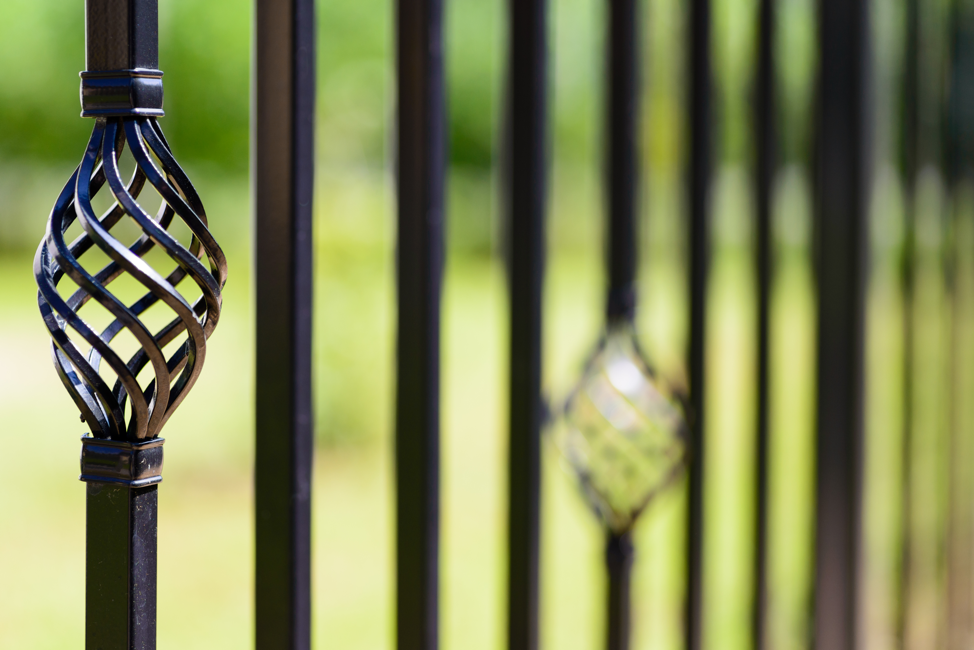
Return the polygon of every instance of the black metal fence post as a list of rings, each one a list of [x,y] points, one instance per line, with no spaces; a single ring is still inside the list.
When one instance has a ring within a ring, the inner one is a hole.
[[[631,646],[632,614],[631,593],[632,571],[635,555],[631,532],[608,536],[605,556],[608,573],[607,608],[606,614],[607,618],[607,650],[628,650]]]
[[[606,154],[605,170],[608,205],[608,287],[606,309],[606,329],[634,327],[637,297],[636,288],[640,170],[640,116],[641,95],[640,78],[641,36],[638,0],[609,0],[606,60],[608,82],[605,130]],[[608,650],[629,650],[631,637],[631,577],[634,555],[631,531],[620,533],[606,531],[607,600],[606,641]]]
[[[397,647],[401,650],[435,650],[438,646],[439,537],[439,456],[440,310],[444,248],[445,109],[442,24],[442,0],[400,0],[397,4],[398,67],[397,166],[398,216],[397,264],[398,309],[396,391],[396,453],[397,544],[396,549]]]
[[[509,501],[508,646],[510,650],[538,650],[541,498],[541,433],[547,411],[542,396],[542,328],[548,159],[547,104],[547,0],[511,0],[508,6],[509,18],[508,102],[506,156],[507,217],[510,240],[510,390]]]
[[[613,327],[621,323],[631,323],[635,317],[636,299],[637,243],[639,203],[639,132],[641,88],[639,67],[640,39],[638,0],[609,0],[606,59],[608,83],[605,130],[606,152],[606,179],[609,219],[608,224],[608,263],[609,287],[607,299],[607,327]]]
[[[40,310],[52,339],[52,357],[57,371],[92,434],[82,439],[81,480],[87,482],[86,643],[87,650],[152,650],[156,647],[157,509],[163,462],[161,429],[188,394],[201,372],[208,340],[219,320],[227,268],[225,256],[209,231],[202,201],[175,159],[156,118],[163,116],[162,72],[158,70],[158,10],[156,0],[86,0],[86,69],[81,75],[82,116],[96,119],[84,158],[56,202],[34,262]],[[123,275],[136,279],[147,291],[130,305],[111,292],[110,284]],[[177,317],[154,334],[140,318],[158,302],[171,309]],[[143,258],[157,245],[175,261],[176,267],[164,276]],[[98,304],[114,318],[101,332],[94,331],[86,318],[88,304]],[[134,243],[123,243],[110,231],[128,217],[143,230]],[[122,331],[132,335],[140,347],[126,362],[111,344]],[[96,247],[112,261],[93,273],[79,259]],[[168,231],[176,216],[192,231],[191,241],[186,245]],[[127,146],[136,164],[129,181],[122,179],[119,160]],[[102,216],[95,213],[91,199],[103,189],[114,201]],[[192,304],[176,287],[185,279],[202,296]],[[76,220],[84,233],[68,245],[63,236]],[[111,388],[99,370],[104,362],[118,379]],[[160,204],[155,217],[144,210],[154,192]],[[71,293],[63,280],[69,279],[78,287]],[[83,353],[79,346],[82,341],[91,347]],[[152,377],[142,386],[139,375]]]
[[[86,649],[91,650],[153,650],[156,646],[156,608],[158,484],[162,479],[162,440],[158,438],[138,445],[85,438],[82,457],[82,480],[87,482],[86,545]]]
[[[756,262],[758,297],[756,426],[756,512],[754,534],[754,598],[752,606],[752,642],[755,650],[764,650],[768,647],[767,628],[770,485],[770,378],[771,368],[770,335],[771,299],[773,272],[773,247],[772,208],[776,166],[776,137],[774,48],[776,33],[775,0],[761,0],[759,5],[757,70],[754,114],[757,247]]]
[[[703,641],[704,486],[706,453],[705,438],[706,337],[708,283],[710,263],[710,195],[712,170],[711,113],[711,15],[710,0],[691,0],[689,11],[689,112],[690,116],[688,188],[689,222],[689,286],[690,300],[688,358],[687,363],[690,387],[690,460],[688,470],[688,501],[686,547],[687,576],[686,597],[685,639],[687,650],[701,650]]]
[[[312,404],[312,331],[314,136],[315,100],[315,0],[256,0],[254,86],[255,105],[252,121],[252,170],[255,187],[256,316],[255,575],[255,625],[257,650],[309,650],[311,643],[311,506],[314,426]]]
[[[821,650],[853,650],[859,647],[862,524],[864,337],[868,237],[867,218],[871,172],[870,116],[871,78],[869,3],[865,0],[823,0],[819,5],[819,63],[815,182],[816,268],[818,281],[817,438],[814,633],[815,647]]]

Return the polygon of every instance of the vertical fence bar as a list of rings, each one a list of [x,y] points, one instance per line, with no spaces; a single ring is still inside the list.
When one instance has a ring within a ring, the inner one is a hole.
[[[706,343],[707,293],[710,259],[710,190],[712,170],[711,113],[711,9],[709,0],[691,0],[689,10],[690,42],[689,65],[690,88],[689,97],[690,129],[688,195],[689,215],[689,279],[690,301],[688,356],[691,419],[690,432],[690,460],[688,470],[688,501],[686,543],[687,582],[686,591],[685,640],[687,650],[701,650],[703,637],[704,517],[705,429]]]
[[[609,284],[606,308],[607,328],[630,327],[635,319],[639,200],[640,86],[640,13],[637,0],[608,0],[608,31],[606,41],[606,61],[608,78],[605,132],[606,152],[605,179],[608,203],[608,235],[607,260]],[[606,536],[607,599],[606,641],[608,650],[629,650],[631,637],[631,577],[634,555],[631,531],[622,533],[608,532]]]
[[[632,614],[631,609],[631,586],[632,572],[635,556],[631,532],[609,536],[605,556],[609,577],[607,595],[607,650],[629,650],[631,643]]]
[[[256,406],[255,487],[256,526],[255,613],[257,650],[309,650],[311,643],[311,498],[313,455],[312,378],[312,286],[313,274],[312,207],[314,172],[315,48],[315,0],[256,0],[256,41],[252,165],[255,186],[256,316]]]
[[[772,206],[776,165],[776,131],[774,65],[775,21],[775,0],[760,0],[759,8],[757,77],[754,119],[756,183],[757,258],[758,312],[757,334],[758,352],[757,365],[756,498],[753,571],[754,593],[752,607],[752,642],[755,650],[765,650],[768,646],[767,629],[769,521],[770,497],[769,493],[770,401],[770,312],[773,266]]]
[[[158,485],[138,487],[118,482],[123,478],[83,477],[86,482],[86,569],[85,648],[89,650],[113,649],[128,650],[156,650],[157,521],[158,503]],[[97,455],[104,465],[107,459],[120,466],[124,464],[125,454],[132,454],[132,444],[123,449],[119,444],[85,438],[84,455]],[[158,470],[162,464],[162,439],[137,446],[154,448],[133,453],[156,452]]]
[[[853,650],[859,646],[860,564],[862,525],[863,409],[865,288],[868,235],[867,220],[870,180],[870,83],[869,16],[867,0],[822,0],[819,5],[819,73],[815,179],[816,267],[818,281],[817,434],[814,642],[818,650]]]
[[[631,322],[635,316],[636,298],[635,286],[637,263],[637,219],[639,203],[639,123],[640,114],[639,58],[640,52],[639,16],[637,0],[609,0],[609,21],[606,45],[608,82],[605,131],[606,137],[606,185],[608,189],[608,263],[609,287],[607,303],[607,318],[610,327],[619,322]]]
[[[510,405],[508,545],[509,555],[508,595],[508,646],[510,650],[537,650],[539,644],[540,506],[541,478],[541,436],[546,410],[542,397],[542,308],[545,247],[545,218],[547,199],[547,62],[547,0],[511,0],[509,4],[508,123],[506,198],[510,239]]]
[[[441,0],[401,0],[397,3],[398,61],[397,186],[398,198],[398,305],[396,418],[397,562],[397,647],[401,650],[435,650],[438,646],[439,473],[439,368],[440,310],[443,256],[445,141],[445,114]]]

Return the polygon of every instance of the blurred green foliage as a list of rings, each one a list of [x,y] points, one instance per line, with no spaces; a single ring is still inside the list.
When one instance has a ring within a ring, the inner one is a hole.
[[[160,66],[166,74],[166,130],[184,158],[210,163],[224,172],[244,173],[248,165],[248,124],[251,3],[245,0],[198,2],[191,0],[163,0],[160,4]],[[84,69],[84,10],[82,2],[66,1],[9,0],[0,5],[0,69],[4,70],[0,93],[0,157],[49,162],[75,161],[80,155],[78,147],[91,125],[79,117],[77,73]],[[359,0],[355,2],[331,2],[319,4],[319,142],[324,161],[358,162],[381,167],[386,159],[387,126],[392,98],[392,5],[385,0]],[[456,165],[488,169],[493,159],[493,121],[499,63],[498,3],[475,0],[459,0],[449,10],[450,157]]]
[[[247,169],[251,2],[244,0],[161,0],[160,5],[160,64],[166,75],[166,130],[185,158],[205,162],[224,172],[243,173]],[[0,5],[0,67],[4,72],[0,95],[0,157],[46,162],[74,162],[89,125],[79,117],[77,73],[84,68],[84,3],[67,0],[8,0]],[[393,5],[387,0],[319,3],[319,148],[324,162],[359,163],[382,167],[388,158],[389,124],[394,96],[393,57],[394,50]],[[450,159],[453,166],[485,172],[494,164],[503,82],[505,30],[504,3],[500,0],[455,0],[446,6],[446,32]],[[591,162],[596,151],[602,76],[600,58],[602,6],[592,0],[558,0],[553,3],[553,86],[556,154],[563,159]],[[715,71],[722,152],[726,158],[741,160],[748,151],[748,85],[754,51],[754,0],[715,0]],[[645,4],[648,132],[664,138],[680,128],[678,109],[685,76],[680,48],[683,2],[651,0]],[[811,1],[783,0],[781,8],[782,38],[782,110],[795,124],[807,122],[808,90],[812,67]],[[804,139],[786,138],[787,151],[804,151]],[[669,162],[676,162],[677,147],[669,147]]]
[[[241,172],[247,170],[248,74],[250,34],[250,4],[244,0],[224,0],[220,2],[164,1],[160,3],[160,57],[165,75],[167,117],[164,124],[182,154],[195,160],[210,162],[226,171]],[[34,0],[9,0],[0,5],[0,66],[4,71],[0,94],[0,157],[28,160],[37,163],[57,163],[78,161],[91,123],[80,118],[78,73],[84,69],[84,3],[65,0],[38,2]]]

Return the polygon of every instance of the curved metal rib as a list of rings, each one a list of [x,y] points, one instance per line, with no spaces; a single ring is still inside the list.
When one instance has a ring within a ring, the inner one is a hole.
[[[62,191],[50,215],[47,231],[35,257],[34,268],[40,311],[52,337],[52,356],[57,372],[95,437],[134,441],[155,438],[199,377],[205,357],[205,344],[219,320],[227,268],[225,256],[208,229],[206,216],[197,192],[175,160],[155,118],[98,118],[83,160]],[[148,291],[131,305],[126,305],[108,290],[109,285],[124,273],[136,279]],[[166,304],[176,317],[153,334],[139,318],[158,301]],[[113,319],[99,334],[78,313],[92,299],[109,312]],[[143,235],[126,247],[110,231],[127,216],[142,228]],[[131,333],[140,349],[125,363],[110,344],[123,331]],[[164,276],[144,260],[145,255],[158,245],[177,265]],[[95,274],[88,271],[79,260],[95,246],[112,260]],[[107,185],[116,202],[99,218],[92,209],[92,198]],[[128,184],[122,178],[117,161],[127,144],[137,166]],[[167,231],[177,216],[193,233],[188,248]],[[155,217],[142,208],[144,189],[150,187],[162,198]],[[189,277],[201,294],[191,303],[176,287]],[[85,232],[68,246],[63,237],[76,218]],[[78,286],[66,300],[57,289],[65,277]],[[117,378],[111,389],[99,371],[103,360]],[[162,350],[185,334],[186,341],[167,358]],[[138,379],[149,368],[152,376],[143,386]],[[90,347],[86,352],[79,347],[82,341]],[[126,405],[131,415],[126,423]]]

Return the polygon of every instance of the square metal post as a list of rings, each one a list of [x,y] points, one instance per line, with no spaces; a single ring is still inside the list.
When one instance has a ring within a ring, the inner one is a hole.
[[[863,459],[864,452],[863,411],[865,314],[868,240],[867,220],[871,173],[871,73],[869,4],[868,0],[822,0],[819,5],[819,69],[817,119],[815,135],[815,212],[818,301],[817,414],[815,544],[814,645],[819,650],[856,650],[860,643]]]
[[[157,486],[138,488],[109,483],[92,482],[87,485],[87,525],[85,636],[87,650],[155,650],[156,644],[157,507],[158,503]]]
[[[314,428],[312,398],[313,205],[316,30],[314,0],[257,0],[254,94],[252,171],[254,179],[256,275],[256,426],[255,471],[256,542],[255,599],[256,647],[260,650],[309,650],[311,643],[311,506]]]
[[[132,443],[84,437],[82,441],[81,476],[87,487],[86,548],[86,650],[156,650],[157,515],[158,495],[157,489],[163,466],[163,440],[159,438],[140,443]]]
[[[444,183],[446,160],[442,0],[398,0],[397,5],[397,195],[398,199],[397,284],[396,449],[396,629],[398,650],[435,650],[438,646],[440,479],[440,313],[443,263]]]
[[[691,0],[689,11],[690,44],[689,63],[689,109],[690,117],[688,187],[689,223],[689,292],[690,304],[687,364],[690,387],[690,459],[688,471],[686,549],[687,582],[686,589],[685,646],[688,650],[701,650],[703,641],[704,485],[706,452],[705,435],[706,339],[707,303],[710,263],[710,194],[712,174],[711,101],[712,92],[711,35],[711,13],[710,0]]]
[[[635,558],[635,552],[631,532],[619,534],[610,534],[607,538],[605,556],[608,579],[606,606],[606,650],[629,650],[631,646],[632,630],[632,605],[631,601],[632,581],[632,570]]]
[[[510,650],[537,650],[539,642],[539,603],[541,488],[541,437],[547,409],[542,396],[542,350],[543,286],[545,255],[545,218],[548,186],[547,77],[548,56],[547,0],[510,0],[509,10],[508,92],[506,158],[507,221],[509,237],[510,351],[510,420],[508,504],[508,537],[509,559],[508,584],[508,646]]]
[[[770,528],[770,390],[771,359],[770,344],[771,297],[774,267],[773,224],[772,206],[776,166],[777,143],[774,56],[776,25],[775,0],[760,0],[759,15],[758,55],[753,130],[755,142],[755,182],[757,243],[756,262],[758,293],[757,335],[758,353],[757,358],[755,504],[753,571],[754,592],[751,613],[751,630],[753,647],[757,650],[768,649],[767,624],[768,584],[768,556]]]
[[[158,68],[158,0],[86,0],[86,70],[91,72],[145,69],[153,70]]]

